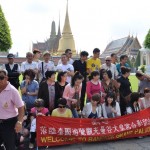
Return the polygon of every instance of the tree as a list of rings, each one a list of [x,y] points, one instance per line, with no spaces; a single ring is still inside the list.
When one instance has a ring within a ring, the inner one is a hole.
[[[150,49],[150,28],[145,38],[144,45],[144,47]]]
[[[140,51],[139,51],[136,58],[135,62],[135,66],[137,69],[140,65]]]
[[[8,24],[6,20],[3,12],[1,6],[0,7],[0,51],[7,51],[11,48],[12,44],[11,35],[10,34],[10,30]]]
[[[127,62],[131,68],[133,67],[130,59],[128,58]]]

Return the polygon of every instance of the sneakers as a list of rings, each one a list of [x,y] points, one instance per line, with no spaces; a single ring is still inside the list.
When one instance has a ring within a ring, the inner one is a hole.
[[[34,148],[34,144],[33,143],[29,143],[29,148],[32,149]]]

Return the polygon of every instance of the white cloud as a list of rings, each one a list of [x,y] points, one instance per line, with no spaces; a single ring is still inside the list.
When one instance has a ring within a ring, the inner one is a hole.
[[[142,44],[149,28],[150,28],[150,17],[149,0],[128,0],[124,1],[116,0],[110,1],[112,0],[69,0],[69,13],[71,28],[75,39],[76,49],[81,50],[86,50],[90,52],[93,48],[98,47],[102,50],[104,50],[107,44],[113,39],[121,38],[126,36],[130,33],[131,35],[138,36],[141,44]],[[59,13],[60,11],[61,31],[62,31],[64,23],[66,8],[66,0],[4,0],[0,0],[0,3],[11,30],[13,45],[11,51],[14,52],[19,52],[20,56],[24,56],[27,51],[31,48],[31,43],[38,41],[43,41],[50,36],[51,27],[51,23],[54,19],[56,23],[56,32],[57,28],[59,19]]]

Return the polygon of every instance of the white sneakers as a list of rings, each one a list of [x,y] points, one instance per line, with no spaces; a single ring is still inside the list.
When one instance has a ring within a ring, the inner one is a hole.
[[[34,148],[34,144],[33,143],[29,143],[29,148],[32,149]]]

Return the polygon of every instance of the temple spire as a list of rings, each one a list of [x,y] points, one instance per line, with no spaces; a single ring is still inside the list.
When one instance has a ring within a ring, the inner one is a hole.
[[[62,34],[66,34],[67,33],[72,34],[70,26],[69,18],[68,11],[68,0],[67,0],[66,13],[65,22]]]
[[[76,57],[76,52],[74,39],[72,33],[69,20],[68,5],[68,0],[67,0],[66,13],[65,21],[64,26],[62,33],[62,36],[60,40],[59,41],[58,55],[60,55],[65,52],[66,49],[71,49],[74,57],[75,55]]]
[[[57,36],[61,37],[60,26],[60,12],[59,15],[59,20],[58,31]]]
[[[50,38],[55,38],[56,36],[56,34],[55,23],[56,22],[52,21],[51,29],[51,33]]]

